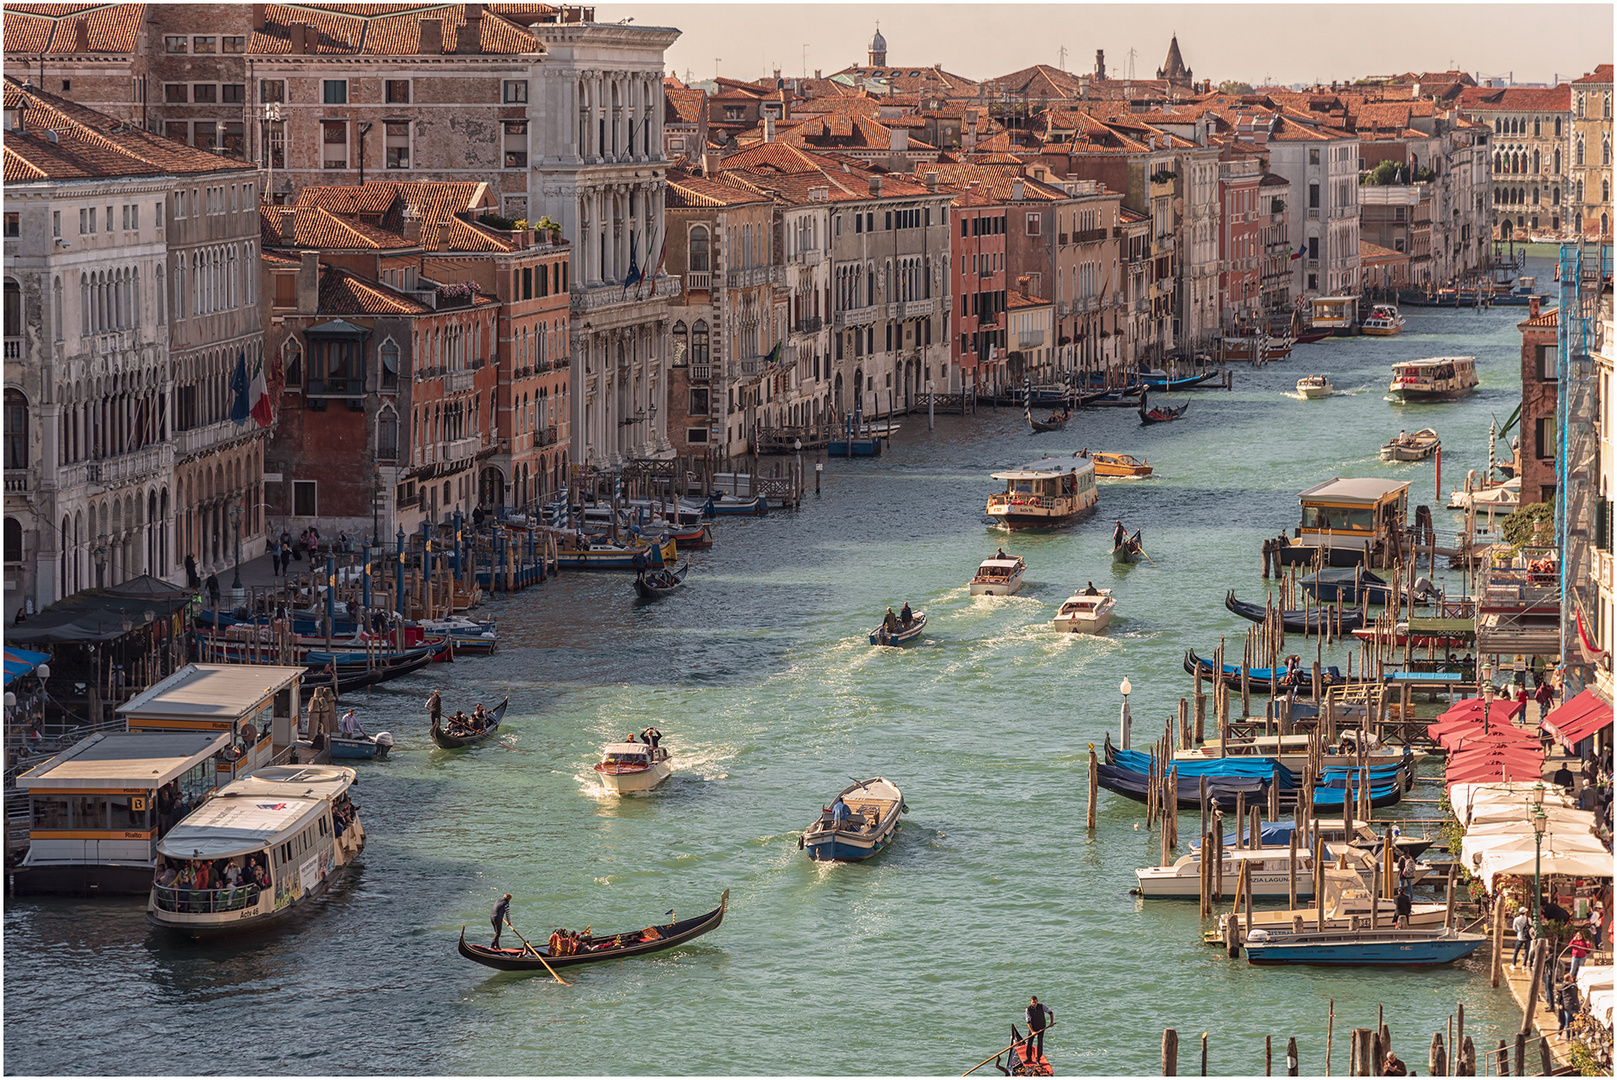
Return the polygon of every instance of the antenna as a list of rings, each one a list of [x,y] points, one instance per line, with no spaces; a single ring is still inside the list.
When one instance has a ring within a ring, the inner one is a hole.
[[[1131,47],[1127,54],[1127,79],[1132,81],[1136,78],[1135,71],[1135,59],[1137,54],[1137,50]]]
[[[807,77],[807,53],[809,46],[806,42],[802,45],[803,63],[803,70],[802,75],[805,80]]]
[[[1059,62],[1058,60],[1058,67],[1065,72],[1066,58],[1068,51],[1065,45],[1061,45],[1058,50]]]

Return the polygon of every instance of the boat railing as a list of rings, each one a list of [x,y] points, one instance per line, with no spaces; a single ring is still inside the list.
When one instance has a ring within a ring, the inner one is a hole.
[[[159,910],[188,914],[217,913],[241,910],[255,906],[262,891],[257,884],[216,889],[203,890],[178,886],[154,885],[154,904]]]

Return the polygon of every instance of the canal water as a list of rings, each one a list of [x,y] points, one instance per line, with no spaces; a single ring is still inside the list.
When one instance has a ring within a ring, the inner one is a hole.
[[[1065,432],[1030,437],[1017,410],[907,420],[888,457],[830,463],[801,510],[721,523],[677,596],[637,603],[624,576],[575,574],[484,608],[500,622],[500,654],[438,667],[355,699],[367,728],[397,737],[390,761],[361,766],[357,796],[370,838],[360,871],[313,916],[285,931],[233,943],[194,946],[147,927],[139,900],[9,899],[4,918],[6,1073],[693,1073],[954,1074],[1003,1045],[1032,993],[1055,1009],[1045,1049],[1059,1074],[1155,1074],[1162,1027],[1178,1028],[1187,1072],[1207,1030],[1212,1074],[1260,1073],[1265,1035],[1273,1035],[1279,1073],[1286,1038],[1297,1037],[1303,1074],[1323,1072],[1328,1010],[1335,1009],[1334,1071],[1346,1072],[1348,1029],[1372,1025],[1383,1003],[1398,1051],[1424,1069],[1425,1047],[1461,1001],[1480,1049],[1517,1022],[1507,994],[1487,988],[1484,955],[1437,971],[1255,969],[1203,944],[1195,904],[1131,897],[1134,868],[1154,863],[1158,844],[1138,805],[1102,792],[1098,829],[1085,832],[1085,749],[1118,725],[1120,680],[1130,678],[1136,735],[1149,742],[1189,686],[1181,656],[1247,630],[1222,604],[1226,590],[1261,601],[1259,541],[1296,525],[1296,491],[1335,476],[1394,476],[1412,481],[1412,503],[1434,503],[1434,464],[1383,465],[1376,451],[1398,429],[1437,428],[1446,487],[1485,463],[1489,418],[1505,421],[1519,397],[1519,310],[1408,312],[1403,336],[1299,345],[1290,361],[1236,372],[1234,390],[1194,392],[1184,421],[1144,429],[1129,409],[1082,411]],[[540,941],[556,926],[620,931],[712,908],[727,888],[732,907],[720,930],[659,958],[573,970],[569,988],[543,977],[495,973],[457,957],[457,934],[486,939],[490,904],[510,890],[516,927]],[[1084,446],[1148,457],[1158,475],[1146,481],[1103,481],[1099,514],[1073,528],[1007,539],[981,516],[993,470]],[[895,846],[869,865],[810,865],[796,835],[853,775],[897,781],[911,808]],[[655,722],[679,769],[655,794],[620,799],[599,789],[590,767],[602,743]],[[1478,357],[1481,392],[1459,403],[1398,407],[1383,399],[1392,361],[1455,353]],[[450,753],[431,747],[421,699],[437,685],[452,708],[512,696],[501,745]],[[1089,581],[1116,592],[1118,617],[1104,637],[1055,635],[1048,624],[1060,600]],[[1029,585],[1014,599],[969,598],[971,571],[1000,544],[1029,561]],[[864,638],[886,607],[908,602],[930,615],[924,641],[906,649],[872,649]],[[1113,568],[1108,538],[1114,517],[1141,529],[1153,563]],[[1297,377],[1325,372],[1340,392],[1321,402],[1289,397]],[[1399,817],[1435,813],[1435,805],[1403,805]]]

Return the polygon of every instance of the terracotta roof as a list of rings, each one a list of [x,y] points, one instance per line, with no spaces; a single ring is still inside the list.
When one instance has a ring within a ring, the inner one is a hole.
[[[438,252],[474,252],[505,253],[518,250],[516,245],[499,234],[474,222],[469,222],[456,216],[423,223],[420,233],[421,246],[428,250]]]
[[[1014,309],[1044,306],[1052,304],[1050,300],[1027,295],[1013,289],[1007,291],[1006,305],[1007,309],[1016,310]]]
[[[334,214],[319,205],[296,207],[293,215],[291,243],[299,247],[330,249],[361,249],[376,250],[411,249],[420,246],[399,233],[365,223],[355,218]],[[286,224],[283,217],[281,226],[284,237]]]
[[[1613,64],[1602,64],[1597,66],[1594,72],[1585,75],[1573,81],[1573,85],[1586,84],[1610,86],[1613,82]]]
[[[1061,69],[1042,64],[1037,64],[1014,72],[986,80],[982,85],[991,95],[1007,92],[1014,96],[1034,98],[1058,98],[1077,97],[1083,86],[1084,80]]]
[[[5,5],[3,29],[6,52],[10,54],[78,54],[85,52],[133,53],[137,50],[147,5],[136,3],[31,3]]]
[[[668,176],[666,205],[670,208],[715,208],[768,203],[768,199],[759,194],[747,192],[733,185],[704,178],[672,174]]]
[[[702,91],[683,88],[665,88],[665,123],[699,125],[702,119],[706,102],[706,96]]]
[[[1064,189],[1022,175],[1023,162],[1017,160],[1012,163],[992,164],[988,163],[927,165],[917,170],[918,174],[936,172],[941,183],[964,193],[975,192],[983,201],[1006,202],[1013,198],[1013,188],[1017,181],[1021,181],[1024,201],[1056,201],[1070,198]]]
[[[4,80],[5,109],[20,109],[21,130],[7,132],[4,141],[4,176],[9,182],[169,175],[193,175],[223,172],[255,172],[255,166],[223,157],[144,131],[140,128],[55,95],[25,88],[9,75]]]
[[[1553,307],[1541,310],[1539,315],[1517,323],[1518,328],[1556,328],[1558,324],[1558,307]],[[1606,65],[1609,74],[1610,66]]]
[[[530,30],[503,16],[501,11],[515,15],[525,7],[548,13],[558,10],[544,5],[482,5],[476,42],[467,31],[467,4],[271,4],[266,6],[264,28],[253,32],[246,48],[250,55],[292,55],[292,27],[303,24],[313,27],[318,36],[309,52],[320,54],[401,56],[421,53],[422,21],[431,19],[441,21],[441,53],[510,55],[544,53],[546,48]]]
[[[373,223],[394,232],[402,232],[407,218],[414,218],[424,223],[446,220],[461,212],[492,210],[496,207],[484,181],[417,181],[369,180],[363,185],[317,185],[301,189],[295,206],[319,206],[338,215],[375,219]]]
[[[1565,111],[1571,108],[1571,86],[1564,83],[1553,88],[1508,87],[1504,88],[1468,87],[1457,97],[1458,108],[1473,111]]]
[[[318,310],[321,315],[410,315],[431,314],[434,309],[381,283],[366,279],[341,268],[322,266],[319,290]]]
[[[297,267],[301,266],[301,259],[292,255],[269,248],[261,248],[260,255],[262,261],[271,265]]]
[[[944,71],[940,66],[916,67],[896,65],[871,66],[867,65],[853,65],[834,74],[833,79],[839,76],[860,79],[873,79],[887,84],[896,93],[935,93],[941,90],[957,96],[974,94],[980,84],[966,77]]]
[[[1385,260],[1395,261],[1408,258],[1407,254],[1361,239],[1359,245],[1361,261],[1372,260],[1378,261]]]

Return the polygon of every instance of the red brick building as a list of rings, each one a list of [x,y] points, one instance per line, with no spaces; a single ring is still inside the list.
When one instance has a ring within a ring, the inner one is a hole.
[[[1557,364],[1558,308],[1540,312],[1534,303],[1528,319],[1517,325],[1522,335],[1521,368],[1522,395],[1519,428],[1521,443],[1521,503],[1554,502],[1557,484]]]
[[[1260,187],[1263,175],[1262,163],[1254,157],[1244,156],[1219,162],[1219,193],[1221,216],[1218,238],[1220,266],[1219,301],[1226,326],[1240,320],[1255,320],[1263,315],[1261,281],[1264,252],[1264,230],[1269,221],[1269,207],[1261,206]]]
[[[949,276],[956,332],[951,343],[951,356],[962,372],[962,387],[987,391],[1006,382],[1006,281],[1007,217],[1005,205],[982,191],[980,184],[970,184],[951,202],[951,248],[953,255]]]

